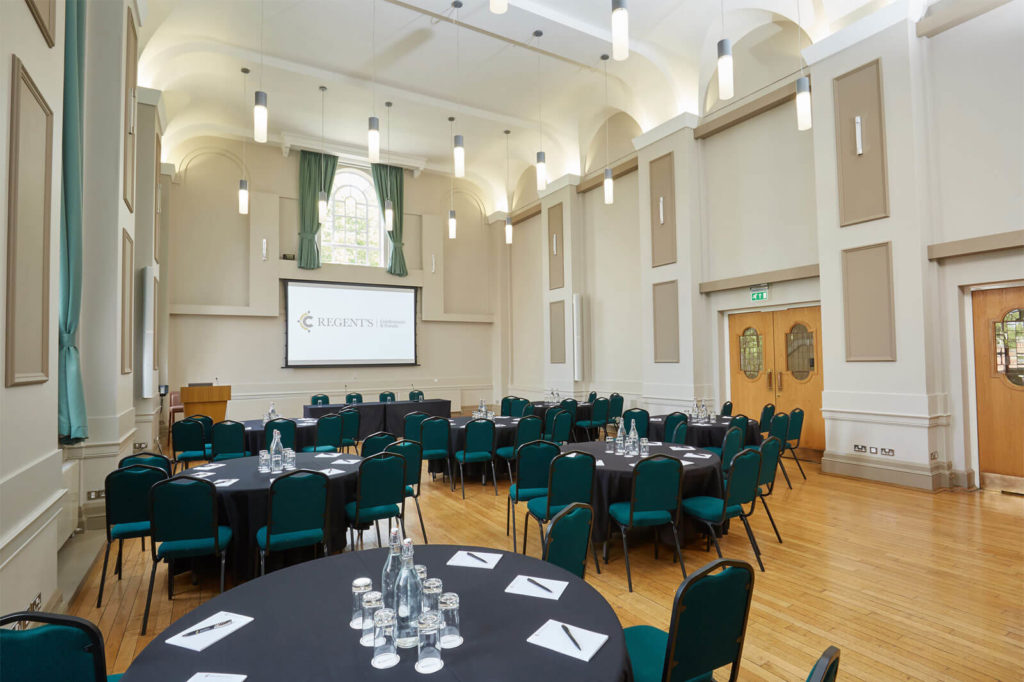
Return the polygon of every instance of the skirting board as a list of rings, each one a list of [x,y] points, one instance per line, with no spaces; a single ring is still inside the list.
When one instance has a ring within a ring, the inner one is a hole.
[[[841,453],[825,450],[821,463],[823,473],[840,475],[932,491],[955,487],[960,481],[971,480],[966,472],[953,472],[947,463],[935,462],[930,465],[924,465],[900,460],[884,459],[856,454]]]

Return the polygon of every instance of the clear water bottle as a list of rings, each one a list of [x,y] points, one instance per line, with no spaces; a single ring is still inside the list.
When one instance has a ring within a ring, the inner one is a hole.
[[[398,577],[395,592],[395,601],[397,608],[396,643],[399,648],[415,648],[418,644],[418,622],[422,608],[422,583],[414,567],[414,551],[411,539],[407,538],[403,541],[401,570]]]
[[[282,472],[283,468],[283,447],[279,430],[274,430],[272,442],[270,448],[270,455],[271,473],[278,474]]]
[[[623,421],[620,419],[615,438],[615,451],[618,456],[624,454],[625,434],[625,427]]]
[[[270,420],[278,418],[279,416],[274,402],[271,402],[268,414]]]
[[[385,608],[395,609],[395,591],[397,580],[401,570],[401,554],[402,548],[400,535],[398,527],[392,527],[390,532],[389,551],[382,571],[381,586]]]
[[[634,455],[638,454],[639,442],[639,438],[636,426],[636,419],[631,424],[629,435],[629,454]]]

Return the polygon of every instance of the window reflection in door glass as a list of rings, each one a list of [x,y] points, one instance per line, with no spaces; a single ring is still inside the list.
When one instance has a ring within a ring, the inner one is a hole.
[[[763,348],[762,337],[753,327],[744,330],[739,339],[740,370],[750,379],[757,379],[763,367]]]
[[[996,366],[996,371],[1004,376],[1012,383],[1019,386],[1024,386],[1024,309],[1015,309],[1007,313],[1001,321],[995,323],[994,335]]]
[[[796,380],[805,380],[810,375],[814,368],[814,336],[803,324],[795,324],[786,335],[787,369]]]

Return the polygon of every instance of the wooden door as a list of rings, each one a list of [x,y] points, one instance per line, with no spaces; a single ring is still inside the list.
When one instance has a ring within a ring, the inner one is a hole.
[[[816,450],[825,450],[825,436],[824,421],[821,413],[823,381],[820,363],[821,353],[821,312],[818,306],[773,311],[774,338],[775,398],[776,411],[787,412],[799,407],[805,412],[800,446]]]
[[[1024,491],[1024,430],[1021,426],[1021,419],[1024,414],[1024,287],[1009,287],[1000,289],[975,291],[972,295],[979,456],[982,486],[1009,490]]]
[[[754,419],[759,419],[762,407],[769,402],[774,402],[774,343],[773,318],[771,312],[753,312],[729,315],[731,399],[733,403],[733,414],[744,414]]]

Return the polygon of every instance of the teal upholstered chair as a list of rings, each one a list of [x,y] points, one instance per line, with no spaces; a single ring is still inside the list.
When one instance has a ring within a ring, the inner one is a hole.
[[[207,453],[205,447],[202,422],[189,418],[174,422],[171,428],[172,452],[175,468],[179,463],[185,468],[193,462],[207,459]]]
[[[512,470],[512,463],[516,458],[516,453],[522,445],[541,439],[543,425],[540,417],[532,416],[521,417],[516,427],[515,441],[513,445],[500,447],[495,450],[495,454],[506,462],[508,470],[510,482],[513,481]]]
[[[267,422],[264,428],[264,448],[269,450],[272,444],[274,431],[280,432],[282,447],[295,449],[297,427],[296,422],[290,419],[281,418],[277,418]]]
[[[782,543],[781,536],[765,499],[773,493],[778,465],[782,449],[782,443],[778,438],[771,436],[760,445],[761,459],[761,464],[758,485],[758,495],[769,519],[779,542]]]
[[[339,414],[342,420],[341,449],[346,450],[349,448],[355,449],[357,445],[360,429],[360,412],[355,409],[343,409]]]
[[[329,477],[322,472],[303,469],[299,469],[279,476],[272,483],[268,492],[267,525],[260,527],[256,534],[260,565],[260,574],[264,575],[266,571],[266,558],[270,552],[312,546],[315,554],[317,545],[322,547],[325,557],[328,553],[327,537],[328,539]]]
[[[649,415],[648,411],[640,408],[631,408],[623,413],[622,419],[627,433],[631,430],[632,424],[635,423],[637,431],[638,437],[643,438],[648,437],[649,421]]]
[[[339,414],[335,413],[324,415],[318,418],[315,431],[314,445],[302,447],[302,452],[313,452],[328,453],[341,451],[342,443],[343,417]]]
[[[760,550],[748,521],[748,517],[753,513],[757,497],[761,455],[757,449],[748,448],[735,457],[729,476],[725,483],[725,494],[723,498],[707,496],[690,497],[683,500],[681,506],[684,513],[706,527],[708,537],[713,540],[719,557],[722,556],[715,528],[720,528],[727,519],[739,517],[742,521],[761,570],[765,571],[760,556]],[[746,504],[750,505],[749,511],[743,509]]]
[[[544,430],[543,434],[545,440],[553,441],[554,427],[555,419],[558,414],[564,411],[559,407],[551,407],[544,413]]]
[[[512,410],[513,401],[517,400],[516,396],[509,395],[502,398],[500,402],[500,416],[512,416],[511,408]]]
[[[533,416],[533,407],[531,402],[524,398],[517,398],[513,403],[511,410],[511,416],[514,418],[520,418],[529,416]]]
[[[397,454],[405,458],[405,498],[413,497],[425,544],[428,544],[426,531],[421,509],[418,500],[421,489],[422,459],[422,446],[417,440],[403,439],[388,446],[385,451],[390,454]],[[405,531],[403,518],[403,536]]]
[[[395,435],[384,431],[380,431],[368,436],[362,441],[361,456],[365,458],[381,453],[390,445],[398,440]]]
[[[624,403],[623,396],[617,393],[612,393],[609,397],[609,421],[617,425],[622,416]]]
[[[679,412],[672,412],[665,417],[664,422],[664,441],[679,444],[684,444],[687,431],[688,421],[688,417],[685,413]],[[678,428],[681,423],[683,427],[679,438],[676,437]]]
[[[806,476],[803,470],[799,459],[796,454],[795,450],[800,447],[800,441],[802,433],[802,427],[804,420],[804,411],[800,408],[793,408],[790,413],[789,426],[787,436],[784,442],[784,450],[788,450],[792,453],[793,457],[804,480],[806,480]]]
[[[518,502],[524,502],[547,494],[551,461],[560,454],[560,448],[558,444],[549,441],[537,440],[519,446],[516,450],[516,478],[514,483],[510,485],[507,503],[506,526],[506,534],[509,535],[509,517],[512,523],[513,551],[517,552],[515,518],[515,507]]]
[[[733,403],[730,401],[726,401],[722,404],[720,414],[723,416],[731,416],[733,409]]]
[[[678,445],[685,445],[688,433],[688,421],[684,420],[677,421],[675,428],[670,435],[666,430],[665,442]]]
[[[417,440],[421,443],[422,451],[422,458],[427,461],[444,460],[444,471],[450,476],[450,423],[448,419],[437,417],[431,417],[423,421],[420,426],[420,434]]]
[[[609,505],[609,537],[611,533],[611,521],[614,520],[619,527],[622,537],[626,568],[628,589],[632,593],[632,586],[627,539],[629,530],[639,527],[649,527],[670,526],[675,547],[676,558],[679,562],[685,579],[686,573],[678,541],[677,529],[678,515],[682,492],[683,466],[680,460],[666,455],[654,455],[640,460],[633,470],[631,497],[628,502],[616,502]],[[608,544],[605,540],[603,553],[606,564],[608,560]],[[655,535],[655,559],[658,552],[658,539]]]
[[[168,562],[168,599],[173,598],[174,561],[181,559],[212,555],[220,559],[220,591],[224,590],[226,550],[232,540],[232,529],[228,526],[219,525],[215,485],[210,481],[187,476],[180,476],[156,483],[151,487],[149,496],[150,512],[152,565],[141,634],[146,632],[157,566],[162,561]]]
[[[330,399],[328,395],[320,393],[322,394],[316,394],[311,397],[311,404],[314,406],[321,406],[330,404]]]
[[[424,399],[424,395],[423,391],[414,389],[409,391],[408,397],[409,401],[421,401]]]
[[[106,535],[107,539],[100,585],[97,600],[97,609],[101,605],[111,545],[114,540],[118,540],[118,551],[115,566],[115,572],[120,580],[122,576],[122,561],[123,543],[125,539],[141,538],[145,550],[145,537],[150,534],[149,508],[149,490],[155,483],[168,479],[168,473],[165,469],[141,464],[135,464],[109,472],[105,479]]]
[[[598,397],[598,393],[595,391],[590,391],[588,395],[587,400],[586,402],[593,403]]]
[[[243,424],[232,420],[227,420],[214,424],[212,432],[212,448],[211,453],[213,461],[221,461],[244,457],[248,455],[245,444],[245,428]]]
[[[541,535],[541,547],[546,544],[545,524],[570,504],[578,502],[590,505],[592,501],[596,461],[592,454],[576,451],[557,455],[551,461],[548,478],[548,488],[544,495],[532,498],[526,502],[527,510],[527,517],[524,522],[524,553],[526,552],[529,523],[527,518],[531,516],[537,521]],[[600,573],[596,550],[592,545],[593,555],[597,572]]]
[[[543,553],[543,560],[561,567],[581,578],[585,578],[588,549],[592,546],[591,537],[594,512],[590,504],[572,503],[560,511],[552,518],[544,544]]]
[[[93,622],[73,616],[34,611],[10,613],[0,618],[0,680],[42,682],[116,682],[122,675],[107,675],[104,645],[101,632]],[[22,630],[15,630],[4,627],[21,621],[43,624],[41,626]]]
[[[630,627],[624,630],[626,645],[632,668],[634,682],[713,682],[713,670],[730,665],[729,681],[738,680],[754,581],[753,568],[745,562],[728,559],[719,559],[694,572],[681,584],[676,593],[668,632],[646,625]]]
[[[431,416],[425,413],[416,411],[406,414],[403,418],[403,438],[407,440],[419,441],[420,435],[420,430],[422,422]]]
[[[208,416],[200,414],[194,414],[186,418],[199,422],[203,428],[203,436],[204,448],[208,456],[210,454],[212,446],[212,435],[213,419]]]
[[[571,434],[572,424],[572,417],[566,410],[558,409],[553,418],[552,431],[548,440],[562,444],[568,443]]]
[[[762,434],[768,433],[771,423],[771,421],[776,412],[776,406],[772,403],[766,403],[762,409],[759,421],[759,429]]]
[[[807,678],[807,682],[835,682],[838,674],[840,655],[840,650],[834,646],[829,646],[817,661]]]
[[[490,463],[496,496],[498,494],[494,458],[495,425],[492,421],[484,419],[474,419],[467,423],[465,430],[465,440],[464,449],[455,452],[454,456],[459,465],[460,477],[460,483],[462,487],[462,496],[465,500],[464,471],[464,465],[468,463]],[[452,488],[454,491],[454,480],[452,479]]]
[[[570,421],[574,426],[577,420],[576,416],[578,408],[578,401],[573,398],[565,398],[559,404],[559,406],[570,414]]]
[[[406,460],[402,455],[383,452],[366,458],[360,463],[355,500],[345,505],[350,531],[371,522],[376,524],[378,545],[382,542],[378,522],[383,519],[398,518],[404,527]],[[361,542],[363,531],[359,529],[359,537]]]
[[[597,398],[591,402],[591,414],[589,419],[576,421],[576,426],[583,429],[587,432],[588,440],[591,439],[591,431],[597,431],[606,428],[608,421],[609,401],[605,398]]]
[[[345,399],[346,404],[359,404],[363,402],[363,397],[361,393],[355,392],[348,392]]]
[[[749,419],[746,415],[740,414],[731,417],[729,423],[729,428],[740,428],[744,436],[744,443],[746,440],[746,436],[749,425]]]
[[[710,446],[703,449],[719,455],[723,472],[728,472],[735,456],[743,449],[744,433],[739,427],[731,427],[727,429],[721,448]]]
[[[792,489],[791,483],[782,458],[790,429],[790,416],[782,411],[773,415],[771,422],[767,431],[769,437],[773,437],[779,440],[782,444],[782,448],[778,460],[778,465],[781,469],[788,487]]]
[[[169,478],[173,473],[172,469],[173,465],[171,460],[164,455],[148,452],[141,452],[133,455],[126,456],[119,461],[118,467],[123,468],[139,464],[163,469],[167,474]]]
[[[388,402],[394,402],[396,398],[394,392],[390,391],[384,391],[379,393],[379,402],[385,403]]]

